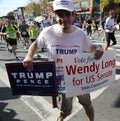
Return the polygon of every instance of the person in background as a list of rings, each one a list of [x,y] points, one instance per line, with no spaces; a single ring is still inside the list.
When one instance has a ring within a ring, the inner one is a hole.
[[[29,35],[28,30],[29,32],[29,27],[25,22],[25,20],[23,20],[22,19],[21,24],[19,27],[19,31],[21,34],[22,39],[23,37],[24,48],[27,49],[28,48],[27,45],[29,46]]]
[[[92,39],[91,35],[92,37],[92,27],[91,29],[92,20],[91,16],[89,16],[86,22],[87,24],[86,28],[87,32],[87,35],[91,36],[90,37],[90,39]]]
[[[83,23],[83,29],[86,33],[87,28],[87,24],[85,20]]]
[[[12,51],[15,57],[16,61],[19,61],[19,59],[16,52],[17,46],[17,42],[16,29],[13,25],[12,22],[13,21],[9,19],[6,21],[5,32],[4,30],[3,35],[6,35],[6,40],[8,44],[7,47],[8,45],[8,51],[12,53]],[[9,45],[10,45],[10,46],[9,47]]]
[[[5,22],[2,22],[1,25],[0,32],[3,33],[5,32]],[[6,35],[1,35],[1,41],[4,40],[6,40]]]
[[[2,28],[3,24],[0,20],[0,32],[2,32]],[[3,38],[3,35],[0,35],[0,39],[2,42]]]
[[[42,30],[47,27],[51,26],[51,23],[49,19],[48,18],[48,13],[44,13],[43,15],[44,19],[42,20],[41,25]],[[44,48],[41,48],[42,52],[44,52]]]
[[[95,20],[92,20],[91,26],[93,37],[96,31],[96,25]]]
[[[63,67],[63,55],[79,54],[84,52],[94,52],[95,58],[95,59],[99,59],[102,55],[103,53],[104,52],[98,49],[97,49],[96,45],[92,44],[91,42],[84,31],[81,29],[73,25],[73,21],[75,18],[74,9],[72,0],[55,0],[53,3],[53,10],[54,10],[57,22],[57,23],[42,30],[37,39],[31,45],[26,56],[25,57],[23,61],[23,66],[29,71],[33,71],[33,57],[36,52],[37,52],[38,48],[42,48],[44,46],[44,44],[48,51],[48,57],[49,61],[54,61],[56,66],[56,80],[57,82],[60,81],[59,78],[60,80],[59,76],[62,76],[61,80],[62,82],[66,80],[64,80]],[[60,114],[58,117],[57,121],[63,121],[67,116],[71,114],[72,108],[72,101],[73,97],[67,98],[66,99],[66,94],[64,89],[63,91],[59,92],[62,98],[61,106],[59,107],[60,109]],[[89,94],[78,95],[77,97],[79,101],[80,104],[84,107],[86,114],[88,117],[89,121],[94,121],[94,109],[91,100],[90,94],[88,93]],[[75,53],[69,53],[69,52],[73,52],[71,51],[75,50]],[[56,61],[60,58],[61,62]]]
[[[50,26],[51,24],[50,20],[48,18],[48,13],[44,13],[43,15],[44,19],[42,20],[41,25],[42,29],[43,29]]]
[[[16,29],[17,31],[16,30],[17,39],[20,43],[21,40],[21,37],[19,31],[19,26],[17,22],[15,21],[13,25]]]
[[[110,10],[109,12],[109,16],[106,20],[105,25],[106,39],[107,44],[105,48],[106,51],[108,48],[109,47],[117,44],[116,40],[115,35],[114,35],[116,30],[117,30],[115,26],[115,22],[114,17],[115,19],[115,14],[114,10]],[[111,41],[112,39],[112,43],[111,45]]]
[[[95,19],[95,23],[96,27],[95,33],[99,34],[97,35],[100,36],[99,33],[99,29],[98,31],[99,25],[99,19]]]
[[[102,29],[100,32],[101,35],[102,31],[104,35],[103,36],[102,40],[105,41],[106,36],[105,33],[105,27],[106,17],[104,16],[100,23],[100,25]]]
[[[33,43],[36,39],[37,38],[39,33],[40,33],[40,30],[36,24],[36,22],[34,20],[33,23],[29,29],[29,33],[31,42]],[[37,51],[37,55],[38,59],[40,56]]]
[[[79,19],[76,12],[75,13],[75,18],[73,22],[73,26],[74,25],[82,29],[82,23]]]
[[[117,18],[118,30],[120,30],[120,12],[117,17]]]

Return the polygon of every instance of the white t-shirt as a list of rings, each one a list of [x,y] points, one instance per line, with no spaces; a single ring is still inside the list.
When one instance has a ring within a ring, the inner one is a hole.
[[[112,18],[108,17],[106,20],[105,26],[106,30],[106,32],[112,33],[114,31],[112,30],[106,29],[109,28],[115,28],[114,18]]]
[[[65,55],[75,54],[82,53],[84,51],[89,51],[92,44],[89,40],[85,32],[81,29],[76,27],[75,31],[71,33],[63,33],[59,28],[58,24],[54,24],[56,25],[53,25],[44,29],[43,30],[39,35],[36,41],[37,41],[37,46],[38,48],[42,47],[41,48],[45,46],[47,48],[49,57],[49,61],[55,61],[56,67],[56,74],[62,76],[58,78],[61,78],[63,81],[63,60],[62,56]]]

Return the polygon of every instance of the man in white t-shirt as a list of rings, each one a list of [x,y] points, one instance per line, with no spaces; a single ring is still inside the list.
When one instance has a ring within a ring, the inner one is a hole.
[[[45,28],[50,26],[51,24],[49,19],[48,18],[48,13],[44,13],[43,16],[44,18],[41,22],[41,26],[42,30]],[[42,49],[42,52],[44,52],[44,48],[40,48]]]
[[[48,13],[45,13],[43,14],[44,18],[41,22],[42,29],[46,28],[44,27],[49,27],[51,24],[49,19],[48,18]]]
[[[106,38],[107,44],[105,48],[105,50],[109,49],[107,48],[114,45],[117,44],[116,39],[114,35],[114,33],[116,30],[115,24],[114,20],[115,14],[114,10],[110,10],[109,13],[109,17],[106,19],[105,26]],[[112,39],[112,43],[111,45],[111,41]]]
[[[37,49],[41,47],[41,48],[45,45],[48,51],[48,55],[49,61],[55,61],[56,67],[57,81],[61,81],[62,82],[64,81],[63,66],[63,55],[68,55],[81,53],[85,51],[85,52],[89,52],[91,51],[95,53],[95,58],[98,59],[102,56],[103,52],[104,51],[98,50],[96,49],[96,45],[93,45],[89,40],[85,32],[81,29],[72,24],[75,16],[74,11],[73,3],[72,0],[55,0],[53,3],[53,7],[56,17],[57,23],[59,24],[55,24],[42,30],[35,42],[33,42],[29,49],[27,54],[23,62],[24,67],[28,69],[26,70],[32,71],[33,69],[33,56],[37,50]],[[73,97],[69,98],[66,98],[65,89],[64,87],[59,90],[62,97],[62,101],[60,109],[61,111],[57,121],[62,121],[71,113],[72,107],[72,101]],[[89,121],[94,121],[94,111],[91,100],[90,95],[91,94],[83,94],[85,95],[81,95],[77,96],[78,99],[80,104],[82,104],[89,119]],[[60,60],[62,61],[57,61]]]

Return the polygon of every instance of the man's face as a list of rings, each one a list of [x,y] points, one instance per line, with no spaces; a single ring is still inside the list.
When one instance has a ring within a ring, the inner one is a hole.
[[[21,20],[21,24],[24,25],[25,23],[24,19],[22,22]]]
[[[71,26],[74,19],[74,14],[71,12],[64,10],[59,10],[55,12],[56,16],[56,19],[59,25],[64,28],[67,29],[69,29]]]
[[[115,13],[116,12],[112,11],[109,13],[111,18],[114,18],[115,17]]]
[[[7,20],[6,23],[7,25],[11,25],[11,20]]]

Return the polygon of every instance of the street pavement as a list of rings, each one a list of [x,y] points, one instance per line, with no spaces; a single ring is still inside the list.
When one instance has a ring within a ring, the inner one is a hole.
[[[25,96],[15,97],[11,95],[11,93],[10,86],[5,67],[5,63],[9,63],[16,62],[14,58],[13,54],[12,54],[8,52],[4,41],[0,41],[0,90],[1,88],[0,95],[0,121],[34,121],[56,121],[56,119],[58,115],[59,110],[56,108],[52,108],[52,101],[51,97]],[[117,60],[116,65],[117,63],[116,70],[116,80],[113,84],[108,87],[103,88],[99,90],[95,91],[91,93],[93,105],[95,110],[95,121],[120,121],[119,116],[120,118],[120,31],[116,33],[115,37],[116,36],[118,44],[112,47],[116,49],[116,54]],[[65,119],[65,121],[87,121],[87,118],[83,109],[81,105],[79,105],[76,98],[74,100],[73,106],[73,110],[72,114]],[[20,63],[23,60],[27,52],[27,50],[23,47],[22,43],[18,43],[18,47],[17,51],[18,55],[20,58]],[[103,35],[98,36],[97,33],[91,41],[96,44],[100,43],[101,45],[102,43],[103,47],[107,44],[101,40]],[[47,52],[42,52],[40,51],[41,58],[37,58],[36,54],[34,57],[34,61],[47,61]],[[4,115],[9,114],[8,118]],[[9,107],[9,111],[8,109],[7,107]],[[5,94],[5,99],[4,97]],[[27,116],[28,118],[25,117]],[[16,117],[17,119],[14,118]]]

